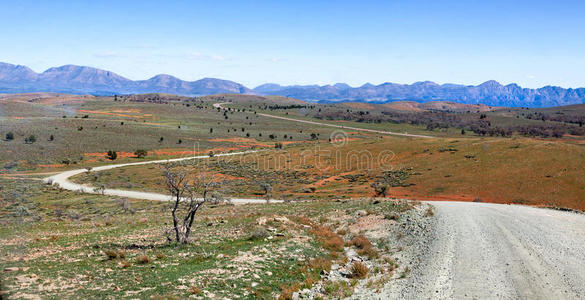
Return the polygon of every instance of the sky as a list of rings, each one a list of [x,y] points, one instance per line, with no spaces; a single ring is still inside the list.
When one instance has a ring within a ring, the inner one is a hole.
[[[488,80],[496,80],[504,84],[513,83],[532,88],[553,85],[565,87],[585,87],[585,1],[474,1],[431,0],[385,1],[366,0],[354,1],[129,1],[1,1],[0,6],[0,61],[28,66],[37,72],[67,64],[84,65],[105,69],[134,80],[147,79],[157,74],[170,74],[187,81],[210,77],[232,80],[250,87],[269,82],[281,84],[330,84],[342,82],[355,86],[388,82],[407,83],[430,80],[439,83],[479,84]]]

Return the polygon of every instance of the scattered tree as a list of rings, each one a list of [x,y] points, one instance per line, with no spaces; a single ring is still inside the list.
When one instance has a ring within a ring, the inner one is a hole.
[[[147,156],[147,151],[143,149],[139,149],[134,152],[134,154],[135,154],[137,158],[143,158]]]
[[[34,135],[30,135],[29,137],[25,138],[25,143],[28,144],[32,144],[36,142],[36,136]]]
[[[6,142],[7,141],[11,141],[14,140],[14,136],[13,132],[8,132],[5,137]]]
[[[200,207],[209,200],[208,194],[213,186],[213,176],[205,178],[202,171],[198,176],[194,176],[183,168],[174,168],[178,165],[165,164],[163,174],[167,190],[171,193],[173,200],[171,211],[173,227],[167,231],[167,239],[171,242],[171,233],[174,233],[174,238],[175,242],[183,244],[188,243],[194,218]],[[199,199],[195,197],[198,192],[203,196]]]
[[[117,152],[112,150],[109,150],[107,153],[106,157],[111,160],[116,160],[117,158]]]
[[[389,185],[385,183],[381,182],[377,182],[373,184],[372,185],[377,196],[386,197],[389,191]]]
[[[264,182],[260,183],[260,188],[264,191],[264,195],[268,195],[272,190],[272,186],[268,183],[267,182]]]

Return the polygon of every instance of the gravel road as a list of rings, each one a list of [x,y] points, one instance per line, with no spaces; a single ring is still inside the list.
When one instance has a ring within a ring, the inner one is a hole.
[[[479,203],[453,202],[428,202],[435,207],[435,216],[432,224],[426,228],[427,234],[405,250],[403,261],[410,261],[411,274],[406,279],[392,281],[377,297],[384,299],[585,299],[585,214],[522,206]]]
[[[70,177],[86,172],[86,169],[77,169],[68,171],[67,171],[45,178],[44,181],[60,187],[67,190],[76,191],[87,193],[98,194],[91,185],[79,184],[69,181]],[[102,194],[106,195],[124,197],[138,199],[161,201],[168,201],[172,200],[170,195],[146,192],[142,192],[114,189],[105,189]],[[116,168],[149,164],[156,164],[189,160],[200,159],[206,159],[210,157],[207,155],[202,155],[200,156],[195,156],[172,159],[163,160],[147,161],[132,163],[116,164],[97,167],[92,169],[91,172],[97,172]],[[230,201],[235,204],[256,203],[267,203],[265,199],[231,198]],[[247,154],[257,152],[259,151],[246,151],[244,152],[238,152],[219,154],[214,155],[216,156],[230,156]],[[269,200],[273,203],[278,202],[282,202],[282,200]]]

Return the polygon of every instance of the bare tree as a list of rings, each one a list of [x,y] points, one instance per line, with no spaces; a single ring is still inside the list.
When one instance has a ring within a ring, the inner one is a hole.
[[[175,242],[184,244],[188,243],[195,216],[200,207],[209,200],[210,191],[214,185],[213,180],[213,176],[206,177],[204,172],[199,172],[198,176],[194,176],[194,174],[184,168],[178,168],[181,164],[177,165],[165,164],[163,173],[167,190],[171,193],[173,200],[171,211],[173,222],[173,228],[168,231],[174,231]],[[170,232],[167,232],[167,238],[171,241]],[[201,198],[196,197],[197,192],[201,193]]]

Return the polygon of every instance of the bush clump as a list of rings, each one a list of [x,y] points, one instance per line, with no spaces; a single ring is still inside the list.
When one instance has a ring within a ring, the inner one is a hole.
[[[368,238],[363,235],[358,235],[353,238],[349,243],[349,244],[354,246],[359,249],[358,254],[362,256],[366,256],[371,259],[379,257],[379,253],[377,249],[371,243]]]
[[[269,232],[263,227],[257,226],[252,232],[251,237],[250,235],[250,240],[258,240],[266,238],[269,236]]]
[[[146,255],[141,255],[136,258],[136,263],[141,264],[147,264],[151,262],[152,261],[150,257]]]
[[[351,265],[350,272],[350,276],[353,278],[359,279],[364,278],[366,277],[369,271],[369,270],[366,265],[362,262],[358,262],[356,261]]]

